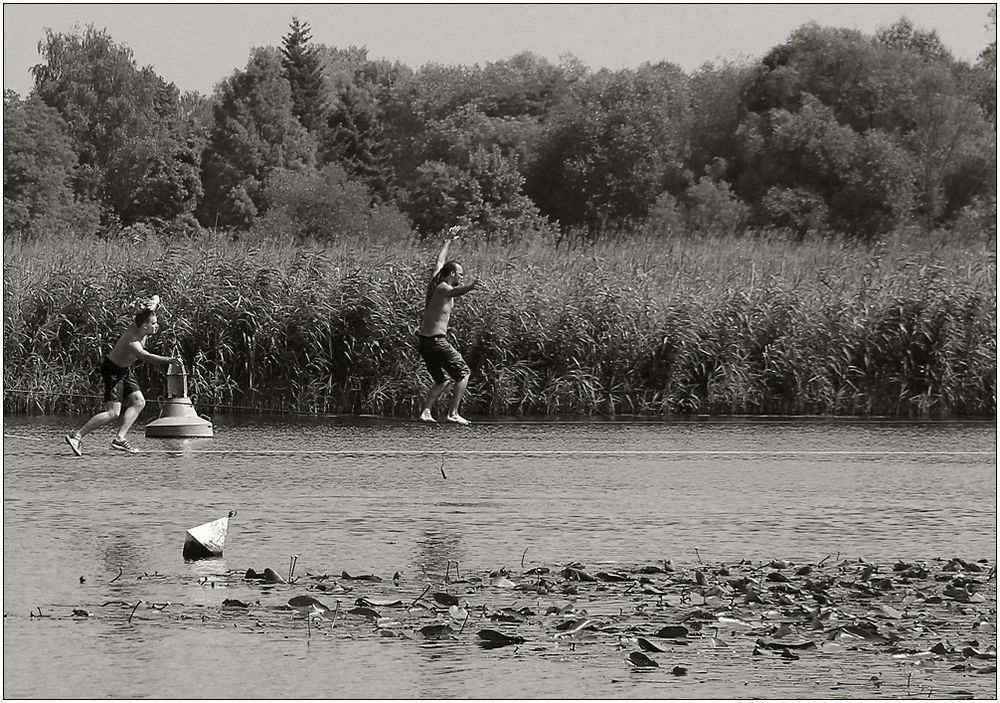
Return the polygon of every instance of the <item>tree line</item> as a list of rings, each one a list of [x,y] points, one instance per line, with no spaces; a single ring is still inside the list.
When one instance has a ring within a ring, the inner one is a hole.
[[[481,66],[427,64],[419,68],[369,57],[364,47],[332,48],[313,41],[309,25],[294,18],[278,46],[254,48],[245,67],[220,80],[210,96],[180,91],[149,67],[137,67],[131,50],[93,26],[63,34],[46,30],[28,95],[4,91],[4,230],[25,237],[44,232],[140,236],[152,232],[183,235],[209,230],[252,231],[320,241],[414,230],[423,237],[462,224],[488,240],[516,238],[532,232],[562,236],[644,232],[663,237],[715,232],[776,231],[795,239],[832,233],[865,240],[910,225],[927,232],[967,226],[996,231],[996,41],[972,63],[954,58],[934,31],[920,30],[905,18],[871,36],[855,30],[806,24],[757,61],[710,63],[688,74],[668,61],[630,69],[593,71],[571,55],[554,62],[527,52]]]

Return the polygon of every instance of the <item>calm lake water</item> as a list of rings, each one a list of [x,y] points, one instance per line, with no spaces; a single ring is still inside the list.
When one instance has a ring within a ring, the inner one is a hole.
[[[813,691],[807,682],[774,675],[747,660],[724,676],[636,684],[621,656],[609,659],[567,649],[549,657],[456,644],[438,646],[368,634],[306,633],[304,623],[253,627],[217,616],[224,597],[276,606],[305,591],[292,585],[264,591],[231,575],[269,567],[286,576],[291,555],[298,555],[295,574],[374,574],[391,586],[394,574],[420,592],[457,563],[463,574],[568,564],[643,564],[671,558],[676,563],[785,559],[801,564],[849,557],[875,561],[997,558],[997,436],[994,422],[912,422],[833,420],[700,420],[668,422],[490,422],[467,427],[430,427],[407,421],[246,419],[217,416],[214,439],[181,441],[144,438],[137,426],[133,442],[143,453],[131,457],[109,449],[110,433],[88,437],[83,458],[74,457],[61,435],[84,418],[4,418],[4,663],[4,697],[287,698],[485,698],[870,697],[871,691]],[[226,515],[235,509],[223,558],[186,563],[180,554],[186,529]],[[128,623],[129,609],[106,602],[144,602]],[[93,616],[72,618],[75,607]],[[170,602],[162,611],[147,605]]]

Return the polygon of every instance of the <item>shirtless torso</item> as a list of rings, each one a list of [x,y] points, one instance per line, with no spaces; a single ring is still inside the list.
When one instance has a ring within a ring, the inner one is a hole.
[[[443,335],[447,333],[450,317],[454,304],[454,298],[447,295],[453,288],[446,283],[441,283],[435,290],[425,308],[418,333],[423,336]]]
[[[143,331],[132,326],[119,338],[111,352],[107,355],[110,361],[120,367],[125,368],[130,366],[136,362],[140,357],[141,351],[144,351],[144,344],[147,336]]]

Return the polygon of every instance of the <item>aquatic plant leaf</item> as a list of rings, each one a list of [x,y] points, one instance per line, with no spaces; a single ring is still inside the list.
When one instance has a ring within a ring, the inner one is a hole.
[[[90,617],[92,614],[86,610],[82,609],[72,609],[72,616],[83,617]]]
[[[315,610],[323,611],[329,608],[313,597],[305,595],[299,595],[288,600],[288,605],[294,609],[304,612]]]
[[[720,626],[727,627],[734,629],[747,629],[755,627],[750,623],[735,617],[725,616],[718,616],[717,621]]]
[[[435,624],[422,627],[417,632],[426,639],[444,639],[449,638],[453,635],[454,631],[448,624]]]
[[[382,578],[378,576],[370,574],[355,576],[350,575],[346,571],[342,571],[341,578],[348,580],[360,580],[376,582],[381,582]]]
[[[285,579],[276,572],[269,568],[265,568],[263,575],[263,579],[265,583],[286,583]]]
[[[513,588],[517,585],[502,574],[494,577],[490,580],[490,585],[494,587],[505,588]]]
[[[375,608],[376,607],[400,607],[406,604],[401,599],[365,597],[360,597],[355,601],[355,605],[359,606]]]
[[[369,619],[376,620],[381,617],[380,613],[373,609],[365,607],[356,607],[345,611],[349,614],[364,617]]]
[[[582,630],[592,625],[594,621],[587,618],[577,618],[579,619],[569,620],[557,625],[556,629],[566,634],[573,634]]]
[[[436,592],[432,594],[432,598],[440,604],[442,605],[449,606],[459,605],[459,601],[457,597],[448,593],[442,592]]]
[[[222,603],[222,608],[249,608],[251,604],[235,599],[225,599]]]
[[[449,606],[449,615],[453,620],[458,621],[464,621],[469,615],[468,611],[460,606],[456,605]]]
[[[814,641],[802,639],[798,640],[783,640],[779,642],[757,639],[755,645],[762,648],[777,651],[791,649],[812,649],[817,647]]]
[[[588,582],[596,581],[596,578],[582,569],[571,567],[565,567],[560,573],[560,575],[569,580]]]
[[[630,652],[629,657],[628,657],[631,664],[638,667],[659,667],[659,664],[644,653],[640,651]]]
[[[646,639],[642,637],[637,637],[637,642],[640,649],[644,651],[657,652],[663,652],[667,651]]]
[[[490,614],[490,619],[495,621],[506,622],[525,622],[526,618],[524,614],[511,608],[503,608]]]
[[[996,652],[984,652],[974,648],[975,647],[964,647],[961,651],[962,656],[966,658],[989,659],[996,659],[997,657]]]
[[[632,580],[632,577],[628,574],[621,572],[597,572],[596,578],[603,581],[612,582],[627,582]]]
[[[682,666],[675,666],[671,669],[671,673],[676,676],[682,676],[687,674],[687,668]]]
[[[656,637],[676,639],[677,638],[684,638],[688,637],[689,632],[686,627],[674,625],[668,625],[663,627],[652,636]]]
[[[879,606],[881,611],[888,617],[894,619],[900,619],[904,616],[901,612],[892,607],[888,605],[883,604]]]
[[[504,646],[512,644],[521,644],[525,642],[524,638],[520,636],[514,636],[490,629],[482,629],[476,634],[480,639],[494,644],[498,646]]]

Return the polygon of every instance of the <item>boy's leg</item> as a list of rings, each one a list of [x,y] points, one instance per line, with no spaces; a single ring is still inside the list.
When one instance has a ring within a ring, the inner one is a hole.
[[[460,380],[456,383],[451,400],[447,419],[452,422],[465,425],[471,423],[460,415],[458,411],[467,386],[469,375],[463,375]]]
[[[450,381],[446,379],[445,381],[436,384],[429,389],[425,401],[420,417],[421,420],[428,422],[435,422],[432,411],[434,405],[440,396],[450,384]]]
[[[115,401],[108,401],[105,405],[106,408],[104,412],[98,413],[85,423],[85,425],[72,435],[77,439],[82,439],[87,434],[115,420],[120,414],[121,403]]]
[[[145,400],[143,394],[139,391],[135,391],[127,396],[128,405],[121,415],[121,422],[117,436],[117,440],[124,440],[127,433],[138,416],[145,407]]]

